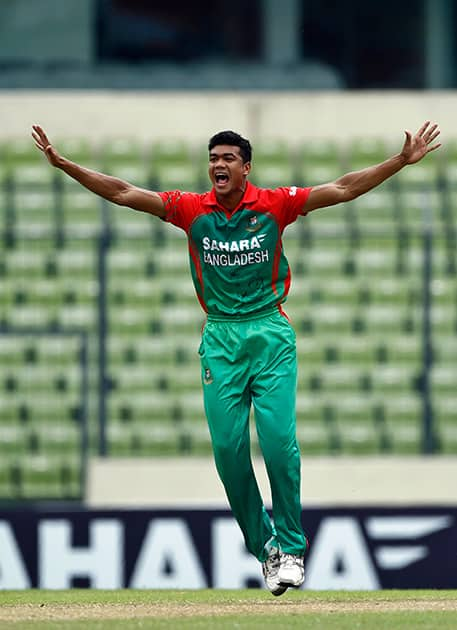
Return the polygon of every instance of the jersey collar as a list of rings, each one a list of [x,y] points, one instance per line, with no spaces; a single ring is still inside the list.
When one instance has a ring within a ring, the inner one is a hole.
[[[258,193],[259,189],[255,185],[251,184],[247,179],[246,181],[246,188],[243,196],[234,212],[246,204],[255,202],[258,198]],[[212,190],[204,195],[203,204],[207,205],[212,206],[222,207],[217,200],[215,190],[213,187]]]

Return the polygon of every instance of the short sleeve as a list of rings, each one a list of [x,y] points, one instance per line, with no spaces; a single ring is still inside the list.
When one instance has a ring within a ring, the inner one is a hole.
[[[308,187],[304,188],[295,186],[285,187],[277,189],[282,192],[283,198],[283,215],[284,227],[295,221],[299,215],[303,215],[303,209],[307,201],[312,188]]]
[[[184,192],[176,190],[174,191],[162,192],[158,193],[163,201],[165,207],[166,213],[164,220],[182,229],[187,233],[193,220],[198,213],[200,206],[199,200],[200,194]]]

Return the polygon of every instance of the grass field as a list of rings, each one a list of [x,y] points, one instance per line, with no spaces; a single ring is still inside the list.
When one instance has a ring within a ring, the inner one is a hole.
[[[331,592],[289,591],[280,598],[275,598],[266,591],[259,590],[137,591],[128,590],[114,591],[80,590],[54,591],[0,591],[0,630],[29,628],[36,630],[52,629],[89,630],[121,629],[129,630],[147,628],[172,629],[270,629],[296,628],[326,630],[395,630],[399,629],[422,630],[455,630],[457,626],[457,591],[411,591]]]

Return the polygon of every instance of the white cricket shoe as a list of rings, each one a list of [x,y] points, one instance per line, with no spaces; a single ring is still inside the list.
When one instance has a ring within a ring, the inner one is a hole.
[[[266,559],[262,564],[262,569],[266,585],[268,589],[273,595],[278,596],[282,595],[287,589],[288,585],[284,584],[280,584],[278,577],[278,571],[280,567],[280,554],[279,549],[275,547],[271,547],[268,557]]]
[[[277,571],[277,578],[280,585],[288,587],[290,586],[294,587],[298,587],[302,585],[304,581],[304,561],[303,557],[285,553],[280,553],[280,565]]]

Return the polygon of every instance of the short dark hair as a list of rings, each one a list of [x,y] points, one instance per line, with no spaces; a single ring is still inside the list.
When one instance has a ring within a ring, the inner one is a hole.
[[[252,161],[252,147],[250,141],[244,138],[239,134],[230,130],[226,130],[217,133],[210,138],[208,146],[208,151],[211,151],[216,145],[230,145],[239,147],[241,156],[244,163]]]

